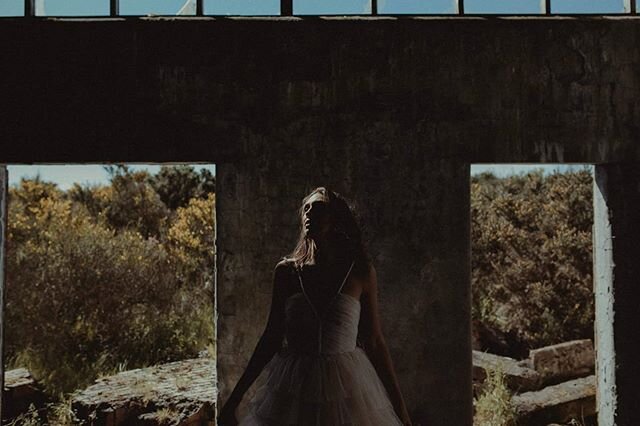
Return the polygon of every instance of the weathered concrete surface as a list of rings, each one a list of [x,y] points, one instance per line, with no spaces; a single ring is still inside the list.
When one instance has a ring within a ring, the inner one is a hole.
[[[596,380],[594,375],[576,379],[555,385],[546,387],[542,390],[522,393],[513,397],[512,402],[519,417],[519,424],[535,426],[543,425],[552,422],[563,422],[571,419],[591,416],[596,412],[595,405]]]
[[[509,388],[516,392],[523,392],[538,389],[541,382],[541,378],[537,371],[522,365],[522,363],[514,359],[474,350],[472,355],[473,369],[473,378],[474,382],[483,382],[487,375],[486,371],[502,371],[505,375],[505,381]]]
[[[3,19],[0,26],[1,72],[0,126],[6,136],[0,161],[16,162],[161,161],[237,161],[250,154],[243,140],[254,139],[270,149],[293,132],[301,148],[307,140],[333,133],[346,145],[354,137],[372,136],[367,129],[380,129],[380,134],[405,144],[416,140],[432,158],[460,158],[472,162],[607,162],[640,159],[640,146],[635,142],[640,120],[639,74],[640,52],[633,48],[640,38],[640,20],[635,17],[613,18],[403,18],[335,19],[274,18],[256,19],[126,19],[90,21]]]
[[[605,407],[599,415],[599,425],[637,425],[640,394],[637,389],[640,370],[637,354],[638,330],[637,323],[640,304],[640,288],[637,281],[640,276],[640,264],[638,258],[640,235],[640,162],[626,164],[596,166],[596,189],[599,197],[597,207],[609,220],[600,227],[596,227],[596,241],[602,244],[596,248],[596,257],[599,267],[596,284],[596,290],[605,315],[597,319],[596,328],[598,358],[603,357],[599,362],[598,377],[599,393],[599,403]],[[612,321],[612,331],[610,326],[601,322]]]
[[[5,377],[4,346],[4,316],[5,296],[4,292],[5,286],[5,280],[6,256],[5,251],[6,243],[7,221],[8,180],[7,167],[3,163],[0,167],[0,307],[2,307],[0,310],[0,390],[4,392],[5,384]],[[0,402],[0,419],[7,416],[2,402]],[[0,401],[5,401],[3,396]]]
[[[614,290],[613,235],[607,202],[609,188],[606,167],[596,166],[594,172],[593,193],[594,215],[593,241],[594,251],[593,257],[595,308],[596,319],[594,325],[596,355],[596,362],[598,421],[601,425],[615,425],[615,415],[617,400],[617,395],[615,379],[616,369],[614,331]]]
[[[146,368],[130,370],[96,380],[96,383],[74,395],[72,401],[72,409],[75,415],[82,423],[112,426],[135,424],[159,424],[159,419],[164,418],[170,420],[167,424],[186,426],[193,424],[213,424],[217,394],[214,384],[216,380],[214,361],[209,358],[198,358],[174,362]]]
[[[540,374],[542,382],[547,383],[558,383],[572,378],[583,377],[593,373],[595,366],[595,355],[592,343],[590,339],[584,339],[565,342],[532,350],[531,349],[529,358],[531,359],[534,369]]]
[[[7,371],[4,375],[3,409],[2,414],[4,420],[11,419],[22,413],[27,411],[30,404],[34,404],[37,409],[44,405],[46,399],[43,393],[28,370],[24,368],[19,368]]]

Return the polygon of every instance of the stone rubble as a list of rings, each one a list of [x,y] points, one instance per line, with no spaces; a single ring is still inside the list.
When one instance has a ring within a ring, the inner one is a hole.
[[[512,404],[518,414],[518,425],[535,425],[561,423],[570,420],[593,416],[596,410],[596,381],[594,373],[595,363],[595,353],[590,339],[565,342],[529,351],[529,358],[520,361],[510,358],[473,350],[473,369],[474,389],[479,391],[488,371],[502,371],[505,375],[506,384],[515,393],[512,399]]]
[[[196,358],[145,368],[126,371],[96,380],[94,384],[74,395],[72,402],[72,409],[75,415],[83,424],[111,426],[126,425],[215,425],[215,404],[217,396],[215,370],[215,362],[209,358]]]
[[[5,404],[3,412],[3,418],[10,419],[28,410],[30,404],[34,404],[37,409],[44,405],[46,398],[29,371],[24,368],[18,368],[5,372],[4,381],[4,391],[3,395]]]

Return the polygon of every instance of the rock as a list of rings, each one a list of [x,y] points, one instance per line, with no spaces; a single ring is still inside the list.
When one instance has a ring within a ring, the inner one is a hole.
[[[472,354],[473,366],[473,381],[477,383],[483,381],[486,377],[486,371],[494,371],[501,370],[505,375],[505,380],[508,387],[515,391],[524,391],[538,389],[540,382],[539,374],[534,370],[511,358],[473,350]]]
[[[31,403],[37,408],[43,407],[47,399],[28,370],[24,368],[10,370],[5,372],[4,381],[4,392],[3,396],[5,405],[3,412],[3,417],[9,419],[17,416],[22,413],[27,412]]]
[[[215,386],[216,382],[214,361],[209,358],[197,358],[140,369],[131,370],[96,380],[95,384],[76,394],[72,400],[72,409],[78,420],[84,424],[112,426],[133,424],[148,425],[203,425],[214,424],[217,393]]]
[[[595,354],[593,349],[593,345],[590,339],[565,342],[537,349],[531,350],[529,356],[534,368],[540,375],[544,384],[552,384],[561,382],[570,379],[586,376],[593,373],[595,366]]]
[[[587,377],[572,380],[559,384],[546,387],[538,391],[526,392],[512,397],[512,403],[519,417],[519,424],[526,425],[536,425],[565,422],[573,418],[580,418],[594,415],[596,410],[595,401],[596,385],[595,374]]]

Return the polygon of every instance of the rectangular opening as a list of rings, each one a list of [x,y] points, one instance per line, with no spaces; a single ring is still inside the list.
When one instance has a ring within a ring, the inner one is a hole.
[[[352,15],[371,14],[371,0],[293,0],[293,15]]]
[[[2,420],[48,418],[48,424],[67,424],[70,402],[75,401],[80,422],[93,415],[107,423],[124,389],[130,401],[145,401],[142,407],[118,411],[119,418],[126,416],[126,424],[137,424],[155,417],[181,421],[194,414],[170,406],[171,398],[189,400],[201,404],[199,415],[202,421],[213,421],[216,396],[215,361],[216,353],[215,296],[215,165],[209,164],[150,165],[8,165],[9,183],[5,281],[4,342],[5,397]]]
[[[24,16],[24,0],[4,0],[0,2],[0,17],[13,17]]]
[[[465,9],[465,13],[470,14],[539,14],[543,12],[544,0],[502,0],[498,1],[476,0],[464,0]]]
[[[625,0],[591,0],[587,1],[579,0],[552,0],[551,5],[551,12],[561,14],[587,14],[591,13],[595,14],[618,13],[630,12],[625,8]]]
[[[120,15],[144,16],[147,15],[165,15],[169,16],[184,15],[195,15],[196,11],[195,6],[195,2],[192,0],[119,0],[119,8]]]
[[[109,16],[109,0],[36,0],[36,16]]]
[[[275,16],[280,15],[280,0],[205,0],[204,7],[204,13],[207,15],[237,15],[260,16]]]
[[[594,327],[595,313],[592,234],[594,221],[593,198],[593,167],[588,165],[471,165],[472,333],[475,425],[509,424],[513,420],[530,424],[569,424],[596,425]]]
[[[432,0],[428,1],[418,0],[378,0],[378,9],[380,14],[457,14],[457,0]]]

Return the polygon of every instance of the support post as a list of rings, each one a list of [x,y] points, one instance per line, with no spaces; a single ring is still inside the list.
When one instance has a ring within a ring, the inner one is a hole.
[[[280,5],[281,3],[281,16],[292,16],[293,14],[293,0],[281,0]]]
[[[5,383],[4,382],[5,371],[4,352],[4,333],[5,319],[4,315],[5,301],[5,283],[6,277],[5,273],[6,267],[6,249],[7,221],[8,205],[7,207],[8,181],[7,165],[0,165],[0,421],[4,414],[3,410],[5,397],[4,392]]]
[[[640,256],[640,220],[640,162],[630,162],[599,165],[595,169],[594,204],[594,262],[596,303],[597,399],[598,424],[602,426],[629,426],[637,424],[637,408],[640,404],[640,394],[637,390],[637,384],[640,379],[640,366],[637,362],[637,349],[638,333],[637,329],[638,307],[640,303],[640,288],[637,284],[640,273],[640,264],[637,260]]]
[[[119,0],[110,0],[110,16],[113,17],[119,16]]]
[[[25,17],[32,17],[36,16],[36,11],[35,0],[25,0],[24,7],[24,13]]]

